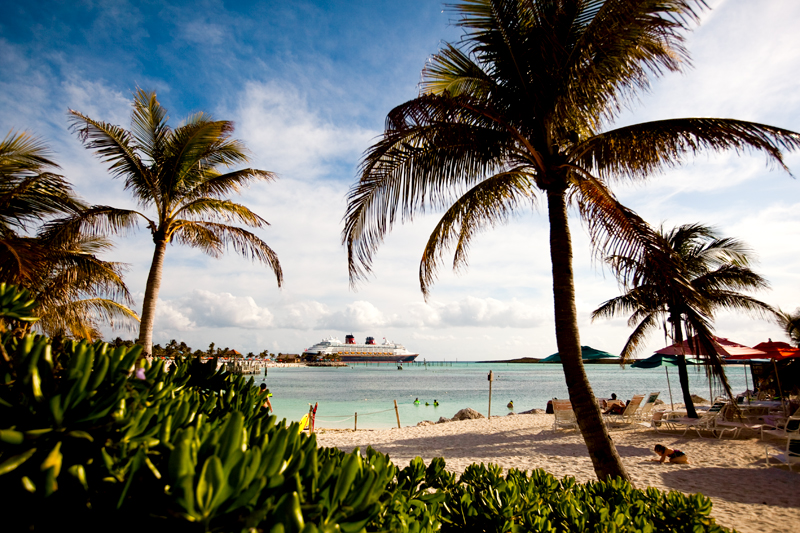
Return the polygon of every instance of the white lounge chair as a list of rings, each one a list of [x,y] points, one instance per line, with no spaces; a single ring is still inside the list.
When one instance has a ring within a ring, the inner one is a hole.
[[[765,446],[766,460],[766,467],[773,466],[770,463],[770,459],[777,460],[779,463],[788,465],[791,472],[795,465],[800,465],[800,437],[793,437],[787,438],[787,442],[785,452],[772,455],[770,455],[770,446]]]
[[[750,422],[738,415],[735,408],[731,404],[727,404],[721,411],[719,416],[715,420],[715,427],[721,431],[732,430],[732,438],[736,438],[744,431],[761,432],[764,425],[764,423]]]
[[[644,398],[644,395],[634,395],[621,414],[605,414],[605,420],[607,425],[611,423],[617,423],[630,424],[634,422],[636,413]]]
[[[794,414],[784,419],[782,419],[774,425],[766,424],[762,425],[761,434],[762,439],[767,435],[779,438],[794,437],[800,438],[800,408]]]
[[[554,415],[554,421],[553,430],[556,430],[560,428],[569,428],[578,429],[577,419],[572,407],[570,400],[563,400],[553,399],[552,403]]]
[[[640,421],[649,421],[651,418],[653,409],[660,394],[660,392],[655,392],[649,394],[639,410],[635,413],[635,418]]]
[[[703,437],[702,431],[709,431],[715,436],[721,437],[726,432],[737,432],[735,428],[716,427],[715,423],[726,403],[724,402],[717,402],[710,407],[708,411],[703,412],[699,418],[690,418],[686,417],[661,420],[660,428],[670,430],[679,430],[683,428],[683,436],[690,430],[696,431],[699,437]],[[659,432],[659,426],[656,426],[656,431]]]

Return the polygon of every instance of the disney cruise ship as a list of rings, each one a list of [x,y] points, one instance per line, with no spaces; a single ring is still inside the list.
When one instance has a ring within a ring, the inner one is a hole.
[[[414,361],[420,355],[409,351],[402,345],[385,340],[381,345],[376,344],[374,337],[367,337],[365,344],[357,344],[353,335],[346,335],[344,343],[333,337],[327,338],[305,350],[305,354],[312,354],[321,357],[334,354],[339,357],[342,362],[383,362],[390,363]]]

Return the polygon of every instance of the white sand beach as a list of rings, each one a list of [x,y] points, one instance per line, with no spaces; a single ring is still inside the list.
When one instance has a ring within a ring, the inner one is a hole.
[[[639,425],[637,429],[613,429],[612,437],[632,480],[639,489],[650,486],[665,490],[704,494],[713,500],[713,515],[719,524],[746,533],[766,532],[783,533],[800,530],[800,472],[790,472],[786,467],[765,468],[765,443],[756,438],[700,438],[695,434],[685,436],[661,434]],[[403,467],[418,455],[428,463],[435,457],[445,457],[448,470],[460,473],[471,463],[494,463],[503,467],[527,470],[541,468],[558,477],[573,476],[580,481],[590,481],[596,478],[581,435],[575,430],[552,431],[553,415],[537,414],[518,415],[441,423],[433,425],[379,430],[318,430],[317,439],[320,446],[335,447],[348,452],[359,446],[363,452],[368,445],[389,455],[396,465]],[[685,465],[654,463],[652,449],[657,442],[684,451],[692,463]]]

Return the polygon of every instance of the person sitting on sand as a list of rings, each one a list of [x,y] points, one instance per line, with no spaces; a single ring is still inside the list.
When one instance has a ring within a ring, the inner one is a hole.
[[[664,463],[668,458],[670,463],[683,464],[689,463],[688,458],[685,453],[679,450],[668,448],[660,444],[656,444],[654,448],[655,453],[660,456],[660,459],[651,459],[655,462]]]

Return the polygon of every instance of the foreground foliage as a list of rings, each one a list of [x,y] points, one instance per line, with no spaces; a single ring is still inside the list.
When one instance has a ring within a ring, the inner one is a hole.
[[[19,338],[4,332],[0,354],[0,489],[5,507],[3,531],[60,530],[65,523],[80,524],[85,531],[142,531],[146,528],[176,532],[206,531],[333,532],[386,531],[399,532],[468,531],[724,531],[709,515],[712,503],[704,496],[635,489],[622,479],[582,484],[571,478],[559,480],[543,471],[509,471],[505,478],[497,465],[471,465],[460,478],[446,470],[444,459],[434,459],[428,467],[419,457],[401,470],[385,455],[368,448],[365,454],[318,447],[314,436],[303,433],[298,424],[279,423],[262,405],[267,395],[242,377],[216,370],[216,363],[179,359],[167,370],[163,361],[137,363],[143,348],[71,341],[55,344],[45,336],[29,335]],[[30,309],[28,294],[19,290],[18,304],[2,306],[0,316],[3,320],[24,320]]]

